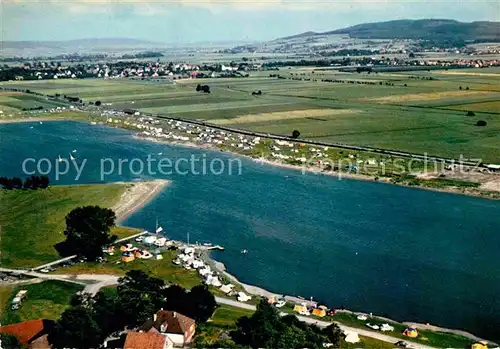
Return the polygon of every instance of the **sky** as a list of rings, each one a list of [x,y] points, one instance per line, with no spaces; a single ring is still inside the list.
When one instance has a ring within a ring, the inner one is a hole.
[[[500,2],[488,0],[344,0],[143,0],[0,0],[1,39],[7,41],[27,40],[40,41],[55,41],[88,38],[127,38],[142,39],[165,43],[183,43],[269,40],[308,31],[328,31],[362,23],[401,19],[444,18],[469,22],[481,20],[500,21]]]

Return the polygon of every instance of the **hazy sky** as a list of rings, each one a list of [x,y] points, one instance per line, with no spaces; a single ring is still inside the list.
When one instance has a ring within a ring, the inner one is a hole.
[[[124,0],[1,0],[1,26],[3,40],[61,40],[85,38],[125,37],[164,42],[189,42],[255,40],[266,40],[311,30],[316,31],[327,31],[361,23],[396,19],[447,18],[465,21],[487,20],[500,21],[500,2],[475,0],[422,1],[418,0],[322,0],[316,1],[292,0]]]

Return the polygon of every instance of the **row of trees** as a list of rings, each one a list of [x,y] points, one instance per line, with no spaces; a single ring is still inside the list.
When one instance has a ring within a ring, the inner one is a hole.
[[[0,184],[3,188],[8,190],[15,189],[30,189],[34,190],[39,189],[46,189],[49,185],[49,178],[46,176],[30,176],[25,179],[24,182],[21,178],[17,177],[11,177],[13,178],[5,177],[0,177]]]
[[[70,308],[65,311],[55,325],[48,338],[54,348],[98,348],[108,336],[125,328],[134,329],[153,317],[156,312],[162,308],[180,312],[193,318],[199,323],[207,321],[213,313],[216,307],[215,299],[206,286],[194,286],[189,293],[180,287],[174,286],[167,287],[163,280],[149,276],[142,271],[132,270],[119,280],[119,284],[115,293],[109,292],[100,292],[94,297],[88,294],[80,294],[72,299]]]

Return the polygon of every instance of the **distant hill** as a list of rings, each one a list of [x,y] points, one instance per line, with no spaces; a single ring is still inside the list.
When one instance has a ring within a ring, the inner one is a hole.
[[[445,19],[424,19],[422,20],[398,20],[383,22],[361,24],[346,28],[321,33],[309,32],[296,35],[287,38],[305,37],[309,36],[347,34],[351,37],[365,39],[415,39],[438,40],[479,40],[483,41],[487,40],[500,41],[500,22],[493,22],[481,21],[468,23]]]
[[[305,37],[313,36],[318,34],[317,32],[309,31],[291,36],[283,37],[276,40],[290,40]]]

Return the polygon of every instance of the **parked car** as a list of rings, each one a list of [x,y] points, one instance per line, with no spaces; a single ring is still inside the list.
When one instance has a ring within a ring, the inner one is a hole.
[[[399,341],[394,344],[394,345],[398,347],[406,348],[408,347],[408,343],[404,341]]]
[[[379,330],[381,328],[377,325],[375,325],[373,324],[367,323],[366,326],[370,328],[375,330]]]
[[[286,301],[284,300],[279,300],[275,305],[275,307],[279,308],[283,307],[286,303]]]

